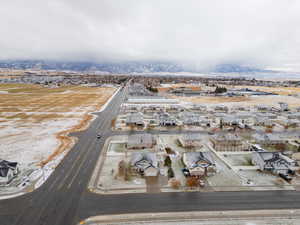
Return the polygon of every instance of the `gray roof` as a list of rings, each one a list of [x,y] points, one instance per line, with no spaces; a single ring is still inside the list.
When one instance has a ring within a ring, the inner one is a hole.
[[[253,136],[256,140],[263,141],[275,141],[282,140],[278,135],[272,134],[254,134]]]
[[[176,122],[176,121],[175,117],[170,115],[171,114],[165,113],[157,113],[156,116],[156,118],[160,120],[161,121],[167,121]]]
[[[144,133],[146,134],[139,134],[129,135],[128,138],[128,145],[132,145],[147,144],[152,144],[153,142],[153,136],[150,134]]]
[[[157,158],[155,153],[149,152],[135,152],[131,154],[131,158],[130,163],[132,166],[143,167],[147,167],[151,166],[156,168],[158,167],[158,163]],[[149,165],[146,165],[147,164]]]
[[[186,141],[197,141],[202,139],[202,136],[198,133],[187,133],[182,135],[182,139]]]
[[[295,162],[295,161],[284,155],[278,152],[254,152],[251,154],[256,154],[262,159],[266,162],[267,161],[274,161],[272,162],[279,160],[283,160],[289,163],[291,163]]]
[[[213,159],[212,154],[209,152],[185,152],[184,155],[184,162],[188,168],[194,168],[192,167],[202,166],[197,163],[200,161],[204,161],[208,164],[205,165],[201,165],[205,167],[211,165],[215,165],[215,163]]]
[[[222,141],[229,141],[227,140],[234,141],[240,141],[241,139],[241,137],[236,134],[226,133],[228,134],[218,134],[213,136],[214,141],[215,140]]]
[[[17,166],[18,163],[16,162],[11,162],[4,160],[0,160],[0,177],[6,177],[8,173],[8,172],[10,169],[15,170]]]
[[[226,109],[227,111],[228,107],[225,105],[217,105],[213,108],[216,110],[221,110]]]
[[[126,119],[126,123],[136,123],[143,122],[143,115],[140,113],[130,113],[132,114],[127,114]]]

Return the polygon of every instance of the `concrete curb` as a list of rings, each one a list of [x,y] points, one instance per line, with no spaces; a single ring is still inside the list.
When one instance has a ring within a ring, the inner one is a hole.
[[[280,219],[284,218],[289,219],[300,219],[300,210],[298,209],[296,210],[254,210],[220,211],[202,211],[180,212],[152,213],[123,214],[121,215],[104,215],[92,217],[80,222],[80,224],[85,224],[96,225],[112,223],[120,223],[155,222],[161,222],[161,223],[169,221],[182,221],[186,220],[193,221],[197,220],[201,221],[206,221],[218,219],[219,220],[245,219],[252,219],[256,220],[261,219]]]

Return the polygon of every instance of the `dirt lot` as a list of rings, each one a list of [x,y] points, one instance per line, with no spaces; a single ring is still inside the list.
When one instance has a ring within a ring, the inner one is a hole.
[[[0,158],[16,161],[23,163],[45,163],[72,145],[74,141],[66,135],[70,132],[86,128],[93,117],[87,113],[94,111],[99,110],[114,92],[115,88],[96,88],[77,86],[69,86],[57,88],[48,88],[37,85],[21,84],[0,84]]]

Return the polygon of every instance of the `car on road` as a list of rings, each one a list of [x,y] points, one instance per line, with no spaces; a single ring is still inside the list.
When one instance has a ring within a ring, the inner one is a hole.
[[[97,134],[97,139],[100,139],[102,136],[99,134]]]

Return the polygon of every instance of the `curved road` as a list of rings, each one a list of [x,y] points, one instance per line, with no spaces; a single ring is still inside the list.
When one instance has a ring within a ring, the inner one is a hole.
[[[181,211],[212,210],[275,209],[281,209],[300,208],[300,193],[295,191],[223,192],[195,193],[176,193],[142,194],[100,195],[92,193],[87,190],[87,186],[105,141],[109,136],[120,133],[111,131],[111,121],[118,113],[120,104],[124,101],[126,88],[123,88],[113,99],[108,105],[105,110],[101,112],[86,131],[74,134],[79,138],[77,143],[62,161],[44,184],[38,189],[25,195],[11,199],[3,200],[0,201],[0,225],[75,225],[80,221],[88,217],[103,214],[114,214],[127,213]],[[100,132],[103,135],[101,139],[96,139],[96,134]]]

